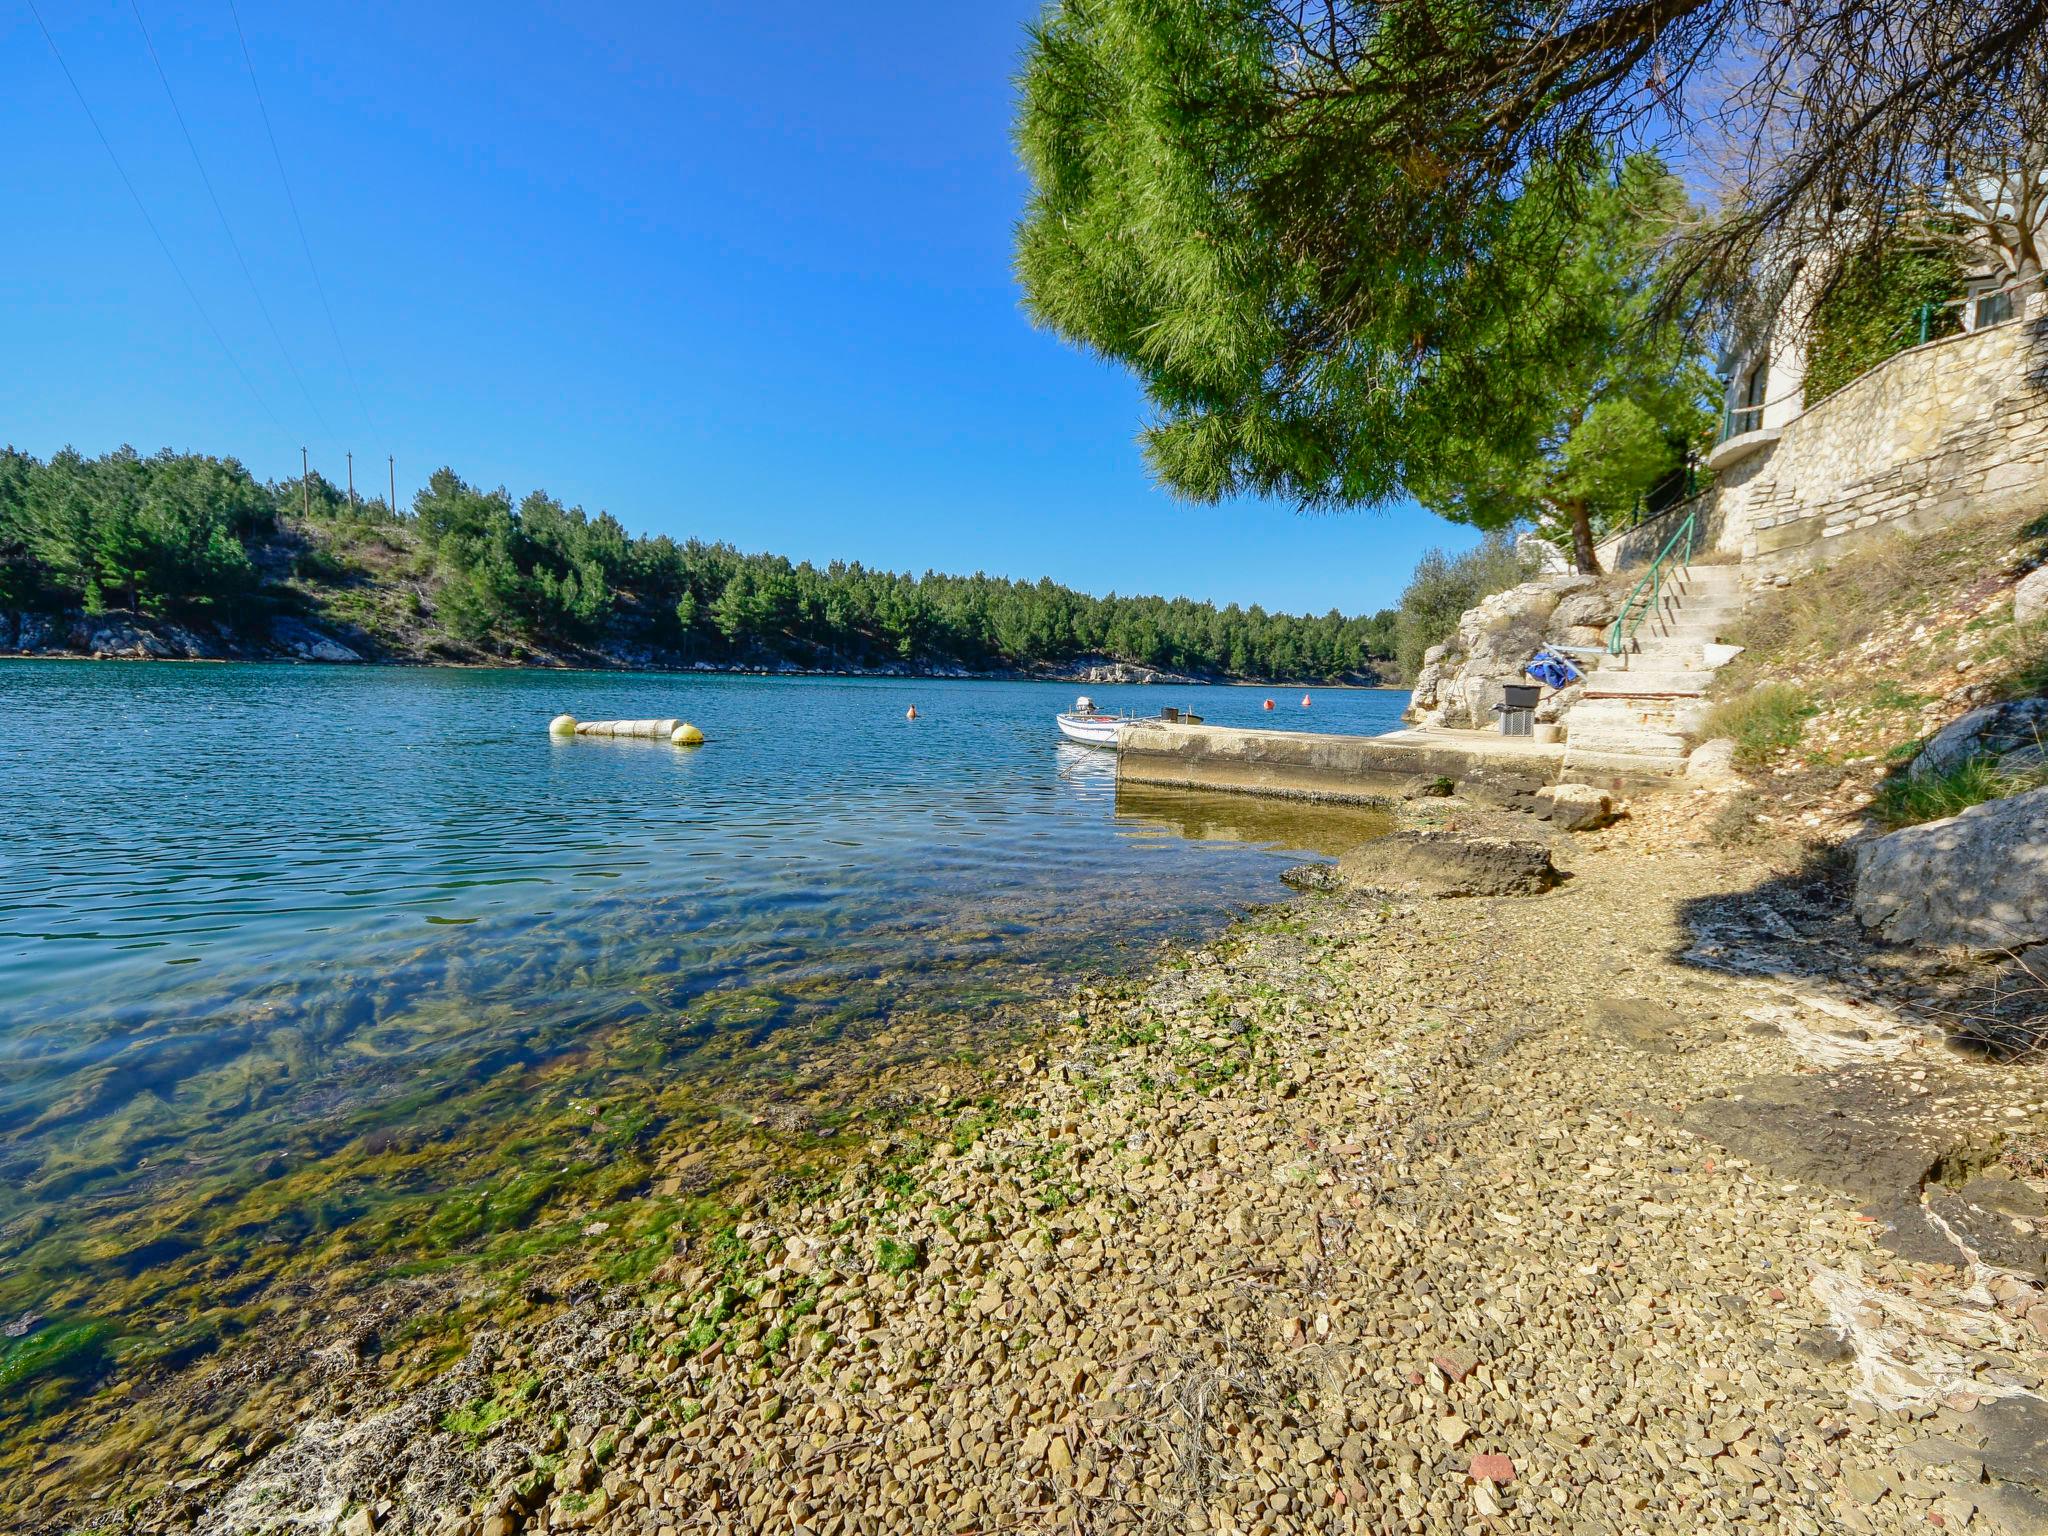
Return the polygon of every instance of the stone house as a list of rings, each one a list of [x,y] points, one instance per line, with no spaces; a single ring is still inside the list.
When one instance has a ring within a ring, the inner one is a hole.
[[[1597,552],[1608,570],[1650,559],[1687,514],[1695,518],[1695,547],[1750,562],[1767,578],[1812,565],[1893,526],[1929,527],[1987,498],[2048,495],[2048,299],[2039,276],[2013,283],[1987,246],[1955,299],[1961,330],[1903,350],[1811,406],[1805,400],[1808,319],[1818,295],[1814,281],[1795,273],[1769,320],[1727,354],[1724,433],[1705,461],[1715,480],[1705,493],[1604,541]]]

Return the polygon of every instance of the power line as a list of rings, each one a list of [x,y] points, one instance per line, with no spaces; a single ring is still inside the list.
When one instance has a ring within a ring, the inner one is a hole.
[[[54,57],[134,204],[187,295],[227,360],[254,400],[280,431],[284,430],[282,422],[245,371],[204,305],[149,212],[77,82],[33,0],[26,1]]]
[[[135,0],[130,0],[131,10],[171,107],[217,217],[258,309],[289,370],[324,433],[331,434],[317,403],[307,386],[263,298],[243,251],[238,242],[178,101],[163,64]]]
[[[336,347],[366,425],[374,435],[377,431],[330,305],[282,157],[234,0],[227,0],[240,43],[254,94],[307,263]]]

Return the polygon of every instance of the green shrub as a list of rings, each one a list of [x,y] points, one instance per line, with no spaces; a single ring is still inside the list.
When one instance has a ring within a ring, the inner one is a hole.
[[[1494,532],[1475,548],[1452,557],[1435,548],[1423,554],[1402,594],[1394,622],[1397,664],[1404,679],[1412,682],[1420,668],[1424,652],[1452,637],[1464,612],[1491,595],[1530,579],[1534,567],[1517,552],[1506,532]]]
[[[1883,783],[1873,804],[1873,814],[1888,827],[1901,827],[1949,817],[1975,805],[2048,786],[2048,764],[2014,771],[2001,768],[1994,757],[1973,757],[1945,773],[1915,779],[1903,773]]]
[[[1804,690],[1790,684],[1765,684],[1716,705],[1703,725],[1703,734],[1710,738],[1727,737],[1736,742],[1736,761],[1751,767],[1761,763],[1775,751],[1800,744],[1804,721],[1817,711]]]
[[[305,546],[293,555],[293,572],[301,579],[336,584],[358,580],[368,574],[362,566],[325,547],[316,544]]]

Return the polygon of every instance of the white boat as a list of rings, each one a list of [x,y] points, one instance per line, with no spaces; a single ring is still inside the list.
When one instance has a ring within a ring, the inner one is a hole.
[[[1056,715],[1057,725],[1062,735],[1069,740],[1086,745],[1116,747],[1119,726],[1127,722],[1124,717],[1100,712],[1088,696],[1077,698],[1074,709]]]

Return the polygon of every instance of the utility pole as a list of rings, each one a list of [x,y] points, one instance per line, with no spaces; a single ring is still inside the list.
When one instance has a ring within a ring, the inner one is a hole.
[[[346,455],[348,463],[348,493],[351,512],[356,509],[356,498],[353,483],[352,461],[353,457],[351,450]]]
[[[310,476],[308,450],[302,445],[302,516],[310,520]]]
[[[390,494],[389,509],[394,518],[397,514],[395,491],[395,456],[387,455],[387,462],[389,477]]]

